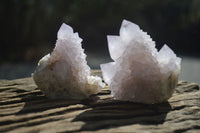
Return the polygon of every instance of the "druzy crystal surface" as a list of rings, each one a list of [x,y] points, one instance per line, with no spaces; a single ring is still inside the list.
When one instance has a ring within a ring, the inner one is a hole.
[[[114,62],[107,63],[105,64],[101,64],[101,68],[103,76],[104,81],[108,84],[111,91],[111,95],[113,95],[115,99],[119,100],[130,101],[149,104],[165,102],[171,97],[175,87],[178,81],[178,77],[180,72],[181,59],[177,57],[175,53],[165,44],[158,53],[157,49],[155,47],[155,43],[149,35],[145,32],[141,30],[139,26],[127,20],[123,20],[120,30],[120,36],[107,36],[110,55]]]
[[[74,33],[72,28],[69,25],[63,24],[62,25],[57,34],[57,40],[56,45],[52,53],[45,56],[40,60],[36,69],[33,75],[33,78],[39,89],[41,89],[47,97],[52,98],[76,99],[84,99],[88,97],[93,94],[97,94],[105,85],[100,77],[90,75],[90,68],[87,64],[86,59],[86,55],[85,55],[81,45],[82,39],[78,37],[78,33]]]

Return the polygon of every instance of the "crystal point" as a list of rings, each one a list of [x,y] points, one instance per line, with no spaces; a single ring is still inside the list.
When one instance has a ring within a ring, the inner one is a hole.
[[[101,68],[103,76],[104,81],[108,84],[114,99],[128,101],[150,104],[155,103],[159,103],[167,101],[171,96],[178,81],[178,77],[180,72],[181,59],[177,57],[175,53],[165,44],[159,52],[155,47],[155,43],[149,35],[145,32],[141,30],[139,26],[127,20],[123,20],[120,30],[120,36],[108,36],[108,46],[111,57],[115,62],[105,64],[101,64]]]
[[[40,60],[36,69],[33,75],[33,78],[39,89],[41,89],[47,97],[51,98],[76,99],[83,99],[88,98],[91,94],[96,94],[101,91],[104,86],[100,77],[90,75],[90,68],[87,64],[86,60],[86,56],[83,49],[82,50],[81,43],[82,39],[78,35],[78,33],[74,33],[72,28],[69,25],[63,24],[62,25],[58,32],[56,45],[52,53],[45,56]]]

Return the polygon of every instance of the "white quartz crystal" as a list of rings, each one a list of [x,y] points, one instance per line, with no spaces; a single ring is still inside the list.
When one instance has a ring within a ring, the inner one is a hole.
[[[78,33],[74,33],[72,28],[66,24],[62,24],[62,25],[58,32],[56,45],[52,53],[45,56],[40,60],[36,69],[33,75],[34,80],[38,87],[38,88],[42,90],[47,97],[52,98],[76,99],[83,99],[88,98],[91,94],[96,94],[106,85],[102,81],[100,77],[89,75],[91,74],[90,69],[86,61],[86,56],[82,48],[82,43],[81,45],[82,39],[78,37]]]
[[[141,30],[139,26],[126,20],[123,20],[120,30],[120,36],[107,36],[110,55],[114,62],[109,63],[105,64],[101,64],[101,68],[104,80],[108,84],[111,91],[111,95],[113,95],[115,99],[119,100],[130,101],[149,104],[156,103],[165,102],[171,97],[175,87],[178,81],[178,77],[180,72],[181,59],[177,57],[173,51],[165,44],[158,53],[157,49],[155,47],[155,43],[147,33]]]

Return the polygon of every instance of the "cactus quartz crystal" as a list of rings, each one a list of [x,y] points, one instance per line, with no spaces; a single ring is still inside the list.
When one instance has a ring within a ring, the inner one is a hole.
[[[165,44],[158,53],[157,49],[155,47],[155,43],[147,33],[142,31],[139,26],[126,20],[125,19],[122,23],[120,31],[120,36],[107,36],[110,55],[114,62],[109,63],[105,64],[101,64],[101,68],[104,80],[108,84],[111,91],[111,95],[113,95],[115,99],[119,100],[130,101],[149,104],[165,102],[171,97],[175,87],[178,81],[178,77],[180,72],[180,67],[181,59],[177,57],[173,51]]]
[[[84,99],[89,97],[90,95],[98,93],[104,87],[104,83],[102,83],[102,79],[99,77],[90,75],[90,69],[86,61],[86,56],[81,46],[82,39],[78,37],[78,33],[73,33],[73,29],[69,26],[65,24],[63,24],[58,32],[56,45],[52,53],[45,56],[40,60],[36,69],[33,75],[34,80],[38,87],[38,88],[42,90],[46,96],[50,98],[79,99]]]

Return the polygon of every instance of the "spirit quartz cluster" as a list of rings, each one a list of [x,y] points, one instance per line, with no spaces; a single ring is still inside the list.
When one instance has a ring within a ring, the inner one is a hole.
[[[56,45],[52,53],[45,56],[40,60],[36,69],[33,75],[33,78],[39,89],[41,89],[47,97],[51,98],[78,99],[78,100],[88,98],[91,94],[96,94],[101,91],[101,90],[105,85],[100,77],[90,75],[90,69],[86,61],[86,56],[81,46],[82,39],[78,37],[78,33],[74,33],[72,28],[66,24],[62,24],[62,25],[58,32]]]
[[[164,102],[168,100],[171,96],[178,81],[178,77],[180,72],[181,59],[177,57],[173,51],[165,44],[158,53],[157,49],[155,47],[155,43],[152,39],[147,33],[142,31],[139,26],[126,20],[123,20],[120,30],[120,36],[107,36],[110,55],[114,62],[107,63],[105,64],[101,64],[101,68],[104,80],[108,85],[111,91],[111,95],[113,95],[115,99],[119,100],[130,101],[149,104],[156,103]]]
[[[155,43],[147,33],[142,31],[139,26],[124,19],[120,31],[120,36],[108,36],[108,45],[111,58],[115,61],[100,65],[104,80],[108,85],[114,98],[118,100],[130,101],[149,104],[164,102],[168,100],[171,96],[178,81],[180,70],[181,59],[177,57],[173,51],[165,44],[158,53],[155,47]],[[82,39],[78,37],[78,33],[74,33],[72,28],[64,23],[58,32],[56,45],[52,53],[45,56],[40,60],[36,69],[33,75],[34,81],[47,97],[52,98],[79,99],[84,99],[93,94],[97,94],[105,86],[100,77],[90,75],[90,69],[86,61],[86,56],[81,46]]]

